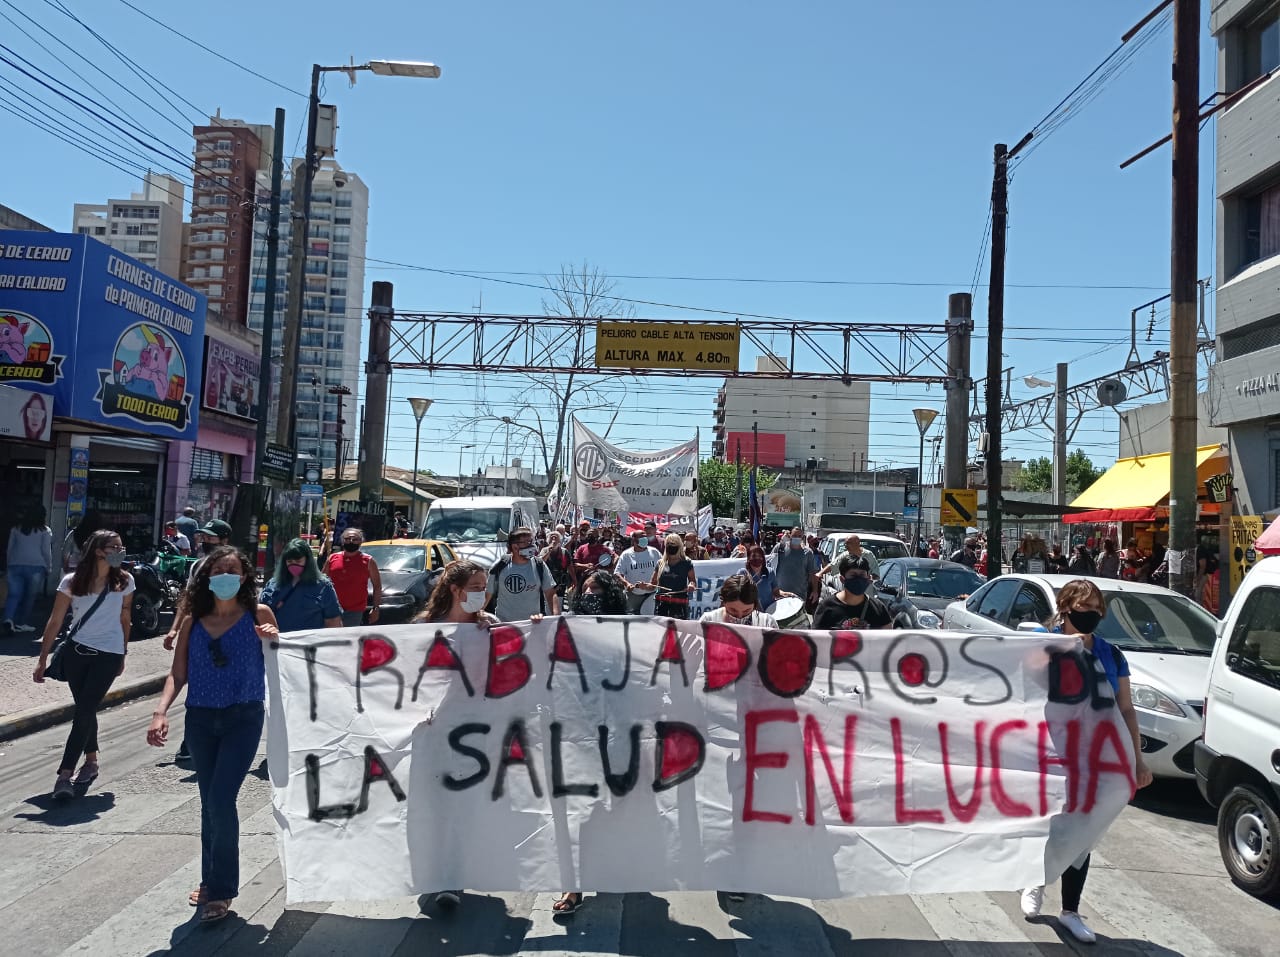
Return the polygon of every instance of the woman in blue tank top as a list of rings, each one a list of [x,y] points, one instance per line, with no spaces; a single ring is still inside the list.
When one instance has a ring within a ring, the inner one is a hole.
[[[167,712],[179,691],[186,685],[186,740],[194,761],[201,802],[202,873],[200,886],[189,895],[189,904],[203,907],[202,924],[224,920],[239,889],[238,855],[239,829],[237,795],[257,753],[264,721],[265,671],[262,643],[278,636],[277,622],[270,608],[257,602],[253,570],[246,557],[235,547],[221,545],[209,554],[189,587],[191,615],[179,633],[172,667],[148,732],[148,743],[163,747],[169,730]]]

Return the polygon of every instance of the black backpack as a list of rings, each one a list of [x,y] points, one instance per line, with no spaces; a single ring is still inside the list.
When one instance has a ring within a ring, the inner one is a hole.
[[[492,614],[496,612],[497,594],[498,585],[497,580],[500,575],[510,563],[510,556],[503,556],[488,572],[495,582],[494,594],[486,605],[485,610]],[[547,568],[546,564],[539,558],[535,556],[531,560],[537,580],[536,587],[539,598],[539,613],[545,615],[547,611],[545,592],[542,587],[543,570]]]

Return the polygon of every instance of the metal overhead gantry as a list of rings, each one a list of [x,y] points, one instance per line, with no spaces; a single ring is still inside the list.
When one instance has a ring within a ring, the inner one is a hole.
[[[610,318],[420,312],[396,312],[391,316],[389,369],[523,373],[615,374],[828,380],[897,383],[948,383],[946,323],[814,322],[778,319],[744,318],[720,323],[736,327],[740,343],[775,361],[780,371],[706,369],[600,368],[594,363],[596,323],[616,321]],[[705,325],[705,321],[627,318],[624,322],[668,327]]]

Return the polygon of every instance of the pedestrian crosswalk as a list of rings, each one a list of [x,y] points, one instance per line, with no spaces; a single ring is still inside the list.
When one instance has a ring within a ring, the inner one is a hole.
[[[1245,911],[1280,930],[1280,913],[1239,893],[1222,875],[1207,821],[1172,819],[1166,829],[1159,817],[1126,810],[1093,858],[1082,911],[1100,939],[1093,949],[1076,943],[1056,924],[1057,887],[1047,888],[1043,919],[1025,921],[1015,892],[981,892],[818,901],[753,895],[738,903],[712,892],[588,894],[585,905],[569,919],[553,912],[554,892],[467,893],[457,910],[445,910],[429,897],[286,906],[269,791],[260,769],[241,795],[241,891],[231,918],[213,927],[200,927],[186,896],[199,882],[199,805],[192,774],[150,748],[115,760],[102,788],[72,805],[54,805],[32,795],[37,775],[29,744],[10,749],[33,784],[11,782],[0,754],[0,955],[216,955],[265,954],[292,957],[434,954],[636,955],[742,957],[777,955],[884,957],[1050,957],[1076,953],[1203,957],[1271,953],[1252,947],[1240,915]],[[145,715],[119,734],[141,738]]]

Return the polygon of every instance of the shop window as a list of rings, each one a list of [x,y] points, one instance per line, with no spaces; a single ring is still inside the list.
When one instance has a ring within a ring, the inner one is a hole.
[[[199,481],[215,481],[232,479],[228,462],[228,456],[223,453],[199,448],[195,448],[192,453],[190,480],[194,482]]]

